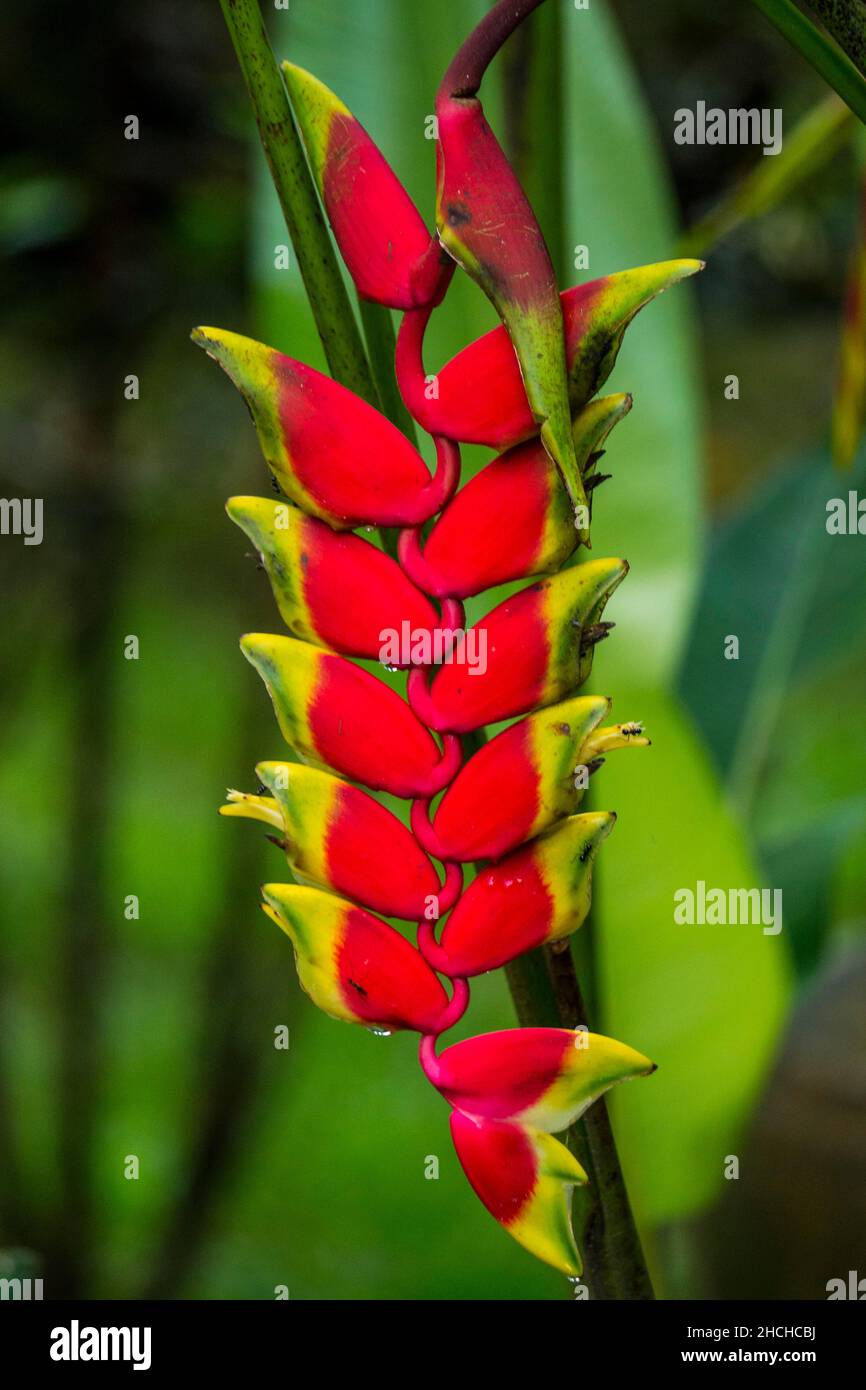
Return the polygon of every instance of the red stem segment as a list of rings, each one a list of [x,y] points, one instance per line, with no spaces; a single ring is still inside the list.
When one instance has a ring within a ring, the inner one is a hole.
[[[518,25],[541,4],[543,0],[499,0],[498,4],[489,11],[463,43],[448,68],[440,84],[438,95],[460,98],[474,96],[480,86],[487,67],[507,39]]]

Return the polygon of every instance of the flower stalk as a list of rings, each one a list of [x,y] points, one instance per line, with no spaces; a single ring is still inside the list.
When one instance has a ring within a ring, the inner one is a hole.
[[[373,405],[378,401],[370,369],[294,122],[282,78],[271,48],[258,0],[219,0],[251,101],[262,144],[328,364],[335,379]]]

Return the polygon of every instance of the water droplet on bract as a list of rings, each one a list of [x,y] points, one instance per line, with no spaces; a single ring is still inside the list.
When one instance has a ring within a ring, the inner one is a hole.
[[[387,1029],[375,1026],[371,1026],[366,1030],[377,1037],[387,1038],[391,1036],[391,1031]]]
[[[392,673],[396,673],[399,669],[398,667],[392,664],[386,663],[382,663],[383,669],[387,672]]]
[[[376,528],[372,525],[367,525],[362,528],[366,534],[372,534]]]

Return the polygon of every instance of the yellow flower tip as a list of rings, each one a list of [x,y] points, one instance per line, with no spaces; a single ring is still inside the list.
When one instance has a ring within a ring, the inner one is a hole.
[[[220,351],[225,335],[224,330],[209,326],[198,326],[191,331],[190,335],[191,341],[204,350],[211,356],[215,356]]]
[[[270,634],[256,633],[247,633],[242,636],[239,643],[241,652],[251,664],[256,665],[259,659],[270,651],[273,638]]]
[[[230,497],[225,504],[225,510],[228,516],[234,521],[239,522],[241,518],[245,518],[251,514],[262,512],[270,503],[269,499],[252,496],[239,495]]]

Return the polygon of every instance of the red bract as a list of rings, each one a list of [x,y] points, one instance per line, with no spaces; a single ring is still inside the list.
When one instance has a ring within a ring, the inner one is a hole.
[[[295,885],[271,884],[263,886],[264,910],[293,941],[300,982],[316,1004],[333,1017],[383,1030],[408,1029],[434,1035],[453,1024],[462,1012],[468,996],[462,984],[449,1002],[442,985],[416,949],[392,927],[355,905],[313,888]]]
[[[420,719],[435,730],[465,733],[558,700],[589,677],[594,644],[603,632],[594,630],[609,596],[628,572],[625,560],[605,559],[587,562],[533,585],[501,603],[456,644],[452,663],[441,666],[428,689],[420,672],[410,675],[409,700]]]
[[[439,620],[429,601],[408,579],[397,563],[368,541],[354,535],[334,532],[326,523],[310,517],[283,501],[253,497],[234,497],[227,504],[228,515],[243,529],[258,551],[266,568],[281,616],[294,635],[351,656],[380,659],[386,633],[407,623],[413,632],[431,635]]]
[[[586,1183],[587,1175],[566,1147],[544,1132],[515,1123],[481,1118],[454,1110],[451,1116],[451,1132],[458,1158],[474,1191],[487,1209],[516,1240],[541,1259],[570,1276],[577,1277],[583,1269],[570,1223],[569,1198],[572,1187]]]
[[[613,1085],[655,1071],[651,1060],[623,1044],[584,1029],[520,1028],[471,1037],[447,1048],[437,1058],[432,1037],[421,1042],[421,1061],[429,1080],[455,1109],[487,1119],[516,1120],[549,1132],[561,1132],[576,1120],[592,1102]]]
[[[435,374],[435,391],[429,391],[423,360],[423,337],[431,311],[421,309],[405,316],[398,340],[397,359],[398,381],[407,406],[427,431],[503,450],[532,436],[538,428],[528,401],[517,358],[505,328],[496,328],[469,344]],[[701,261],[677,260],[612,274],[568,290],[561,295],[570,410],[578,411],[605,382],[614,365],[626,328],[638,311],[665,289],[703,268]]]
[[[397,526],[424,522],[448,500],[459,480],[459,452],[454,444],[443,439],[437,442],[437,472],[432,479],[423,460],[403,434],[375,409],[330,378],[255,341],[219,329],[201,328],[192,337],[220,364],[243,395],[251,413],[266,461],[286,494],[304,510],[340,529],[351,529],[362,524]]]
[[[295,873],[388,916],[416,921],[430,914],[441,915],[454,903],[462,885],[462,871],[450,864],[445,885],[441,887],[433,866],[405,825],[368,793],[324,771],[301,764],[266,761],[256,766],[256,774],[267,790],[268,796],[231,792],[221,813],[261,820],[275,830]]]
[[[442,511],[421,551],[420,528],[402,532],[399,554],[404,569],[419,587],[434,595],[465,598],[505,582],[558,570],[579,543],[572,509],[561,480],[539,439],[533,439],[506,452],[473,477]],[[588,473],[595,453],[613,427],[631,408],[631,396],[617,394],[589,404],[573,424],[576,458],[582,473]]]
[[[337,244],[361,297],[401,310],[429,303],[441,292],[444,256],[438,244],[431,236],[409,195],[365,129],[338,98],[314,76],[292,63],[283,63],[282,68],[310,162]]]
[[[394,691],[347,660],[291,639],[267,634],[250,634],[242,639],[242,651],[266,683],[284,737],[299,753],[376,789],[404,797],[433,795],[450,781],[462,759],[458,740],[447,739],[441,752],[428,731]]]
[[[426,921],[419,929],[419,947],[434,969],[451,977],[474,976],[496,968],[542,944],[557,941],[581,926],[590,907],[592,866],[597,847],[610,832],[616,819],[613,813],[601,812],[573,816],[554,829],[480,872],[454,908],[445,925],[440,945],[436,943],[432,922]]]
[[[570,699],[511,725],[478,750],[461,768],[442,798],[431,824],[427,804],[413,806],[413,830],[428,852],[445,861],[471,862],[483,859],[497,859],[578,808],[600,748],[619,746],[646,746],[649,742],[638,725],[621,725],[618,744],[603,739],[606,731],[599,728],[610,707],[610,701],[598,695]]]

